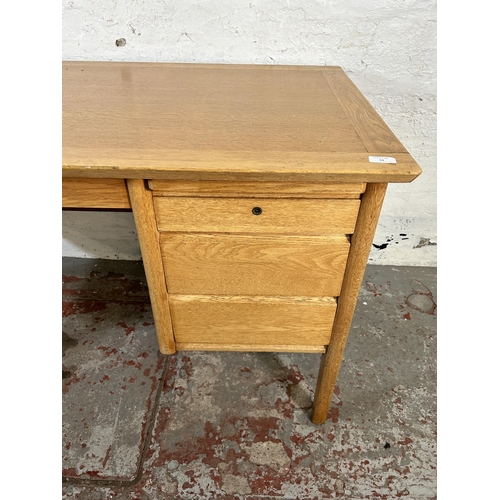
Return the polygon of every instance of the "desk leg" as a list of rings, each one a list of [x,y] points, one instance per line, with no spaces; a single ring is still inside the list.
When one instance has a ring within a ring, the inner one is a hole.
[[[157,228],[151,191],[146,188],[144,179],[129,179],[127,185],[131,204],[133,212],[146,275],[160,351],[164,354],[172,354],[176,352],[170,313],[166,283],[159,242],[159,233]]]
[[[351,238],[351,247],[348,258],[344,280],[338,302],[337,310],[333,326],[331,340],[326,353],[322,355],[312,412],[312,421],[317,424],[321,424],[326,421],[336,381],[353,316],[376,229],[386,190],[387,184],[373,183],[367,185],[366,192],[363,194],[355,230]]]

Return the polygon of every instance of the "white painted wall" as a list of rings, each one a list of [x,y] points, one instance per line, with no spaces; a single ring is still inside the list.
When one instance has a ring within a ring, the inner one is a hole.
[[[340,65],[373,105],[423,169],[423,174],[411,184],[394,184],[389,187],[374,244],[388,244],[384,249],[372,249],[370,264],[436,266],[436,263],[436,43],[436,1],[432,0],[235,0],[202,0],[189,2],[185,0],[63,0],[63,60],[95,60],[325,65]],[[63,212],[63,256],[139,260],[140,253],[131,214]],[[117,47],[115,41],[122,38],[126,39],[126,45]]]

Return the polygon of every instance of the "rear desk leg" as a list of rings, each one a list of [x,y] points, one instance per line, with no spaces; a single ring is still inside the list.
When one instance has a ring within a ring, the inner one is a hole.
[[[312,420],[315,424],[323,424],[326,420],[334,389],[356,304],[383,202],[387,186],[385,183],[372,183],[367,185],[366,190],[362,197],[358,218],[351,240],[351,247],[348,258],[344,280],[338,302],[337,310],[333,326],[331,340],[326,352],[322,357],[313,405]]]
[[[153,203],[152,192],[146,188],[144,179],[128,179],[127,185],[137,231],[153,312],[160,351],[164,354],[172,354],[176,352],[168,300],[168,296],[164,271],[159,242],[159,233],[157,228]]]

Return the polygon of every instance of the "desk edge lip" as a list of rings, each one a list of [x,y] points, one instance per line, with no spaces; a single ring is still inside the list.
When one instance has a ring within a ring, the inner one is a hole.
[[[333,167],[307,171],[291,167],[286,169],[280,168],[230,168],[224,169],[222,166],[216,170],[201,166],[188,168],[172,166],[140,166],[94,165],[90,166],[66,164],[62,164],[62,178],[100,178],[178,180],[246,181],[279,182],[329,182],[350,183],[354,182],[371,183],[377,182],[384,183],[410,183],[422,174],[422,168],[414,161],[399,169],[388,168],[384,171],[371,172],[369,167],[355,171]]]

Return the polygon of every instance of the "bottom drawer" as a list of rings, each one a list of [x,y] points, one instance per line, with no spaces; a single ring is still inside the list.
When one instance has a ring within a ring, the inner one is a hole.
[[[295,346],[323,346],[329,343],[336,307],[336,299],[329,297],[287,297],[229,296],[171,295],[169,297],[175,341],[179,343],[195,343],[245,345],[263,346],[268,345]]]

